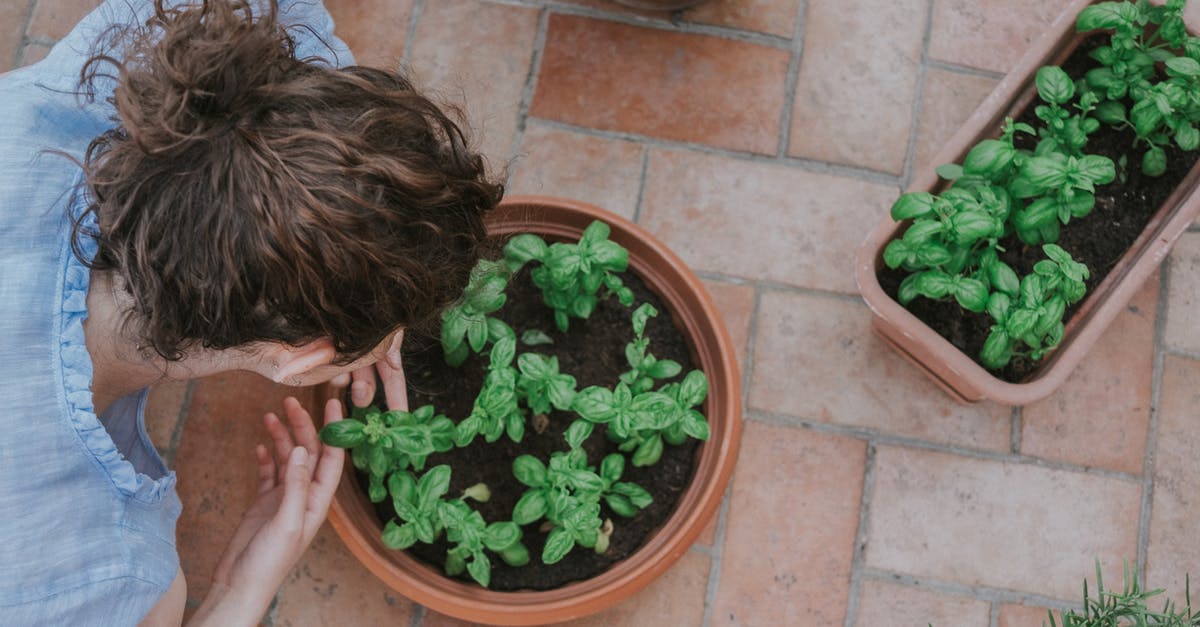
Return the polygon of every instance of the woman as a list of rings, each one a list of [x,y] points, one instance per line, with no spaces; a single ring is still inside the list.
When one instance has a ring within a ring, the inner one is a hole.
[[[179,624],[186,594],[173,539],[180,507],[174,478],[150,445],[141,421],[146,388],[153,383],[245,369],[294,386],[353,377],[352,398],[362,405],[373,396],[376,364],[392,406],[404,403],[398,348],[402,328],[430,319],[462,291],[484,236],[482,216],[502,195],[454,122],[396,74],[354,66],[322,6],[305,0],[253,8],[234,0],[207,0],[203,5],[170,7],[141,0],[110,0],[90,15],[39,64],[0,76],[0,387],[7,411],[0,414],[0,622],[6,625]],[[279,584],[323,521],[341,466],[341,450],[321,448],[311,419],[293,398],[285,403],[287,426],[272,413],[263,418],[274,446],[256,448],[260,491],[216,569],[212,590],[193,619],[200,624],[257,624]],[[326,423],[343,416],[336,401],[324,409]],[[243,443],[233,441],[221,455],[241,454]]]

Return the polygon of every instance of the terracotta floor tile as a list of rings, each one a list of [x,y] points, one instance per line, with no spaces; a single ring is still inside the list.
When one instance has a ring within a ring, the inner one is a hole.
[[[935,59],[998,72],[1007,72],[1067,4],[1067,0],[1012,0],[1004,2],[980,2],[973,0],[938,0],[934,4],[934,13],[928,55]]]
[[[185,414],[185,403],[190,382],[165,382],[152,387],[145,411],[145,425],[149,436],[158,450],[167,460],[168,464],[172,464],[175,451],[171,450],[171,441],[178,424]]]
[[[421,623],[421,627],[484,627],[479,623],[475,623],[464,621],[430,610],[426,610],[426,613]]]
[[[38,62],[45,58],[53,47],[51,46],[39,43],[30,43],[25,46],[20,62],[21,66],[28,66]]]
[[[744,431],[741,454],[734,478],[719,583],[712,613],[712,625],[802,625],[809,627],[843,624],[860,506],[866,449],[862,441],[800,429],[748,422]]]
[[[685,21],[716,25],[761,32],[791,39],[794,33],[795,25],[800,4],[799,0],[710,0],[684,12],[682,17]]]
[[[1011,438],[1010,409],[989,403],[963,405],[950,398],[870,331],[869,311],[860,304],[832,298],[769,291],[761,297],[756,348],[749,402],[751,408],[833,423],[869,428],[929,441],[953,444],[970,448],[1008,451]]]
[[[869,567],[968,585],[981,585],[1075,601],[1082,577],[1091,571],[1096,558],[1108,568],[1119,568],[1125,559],[1136,559],[1141,486],[1137,483],[1099,476],[1020,464],[973,459],[937,452],[880,446],[875,457],[874,487],[868,517],[868,542],[864,561]]]
[[[1021,453],[1084,466],[1106,468],[1136,475],[1142,475],[1151,405],[1155,343],[1155,321],[1159,291],[1159,280],[1157,274],[1135,296],[1060,389],[1048,398],[1025,407],[1022,424]]]
[[[1153,500],[1147,554],[1146,581],[1154,588],[1165,588],[1171,598],[1182,598],[1186,574],[1191,575],[1195,593],[1195,582],[1200,581],[1200,545],[1195,541],[1200,513],[1200,459],[1196,453],[1200,448],[1200,431],[1196,427],[1200,404],[1200,362],[1167,355],[1163,368],[1155,448]]]
[[[326,0],[325,5],[335,22],[335,34],[347,44],[355,56],[356,64],[396,70],[399,66],[404,47],[413,0]]]
[[[470,124],[474,145],[479,146],[495,172],[501,173],[507,163],[515,136],[521,99],[529,72],[537,30],[538,13],[536,9],[481,2],[477,0],[439,0],[425,3],[416,30],[408,64],[419,85],[433,91],[447,101],[463,106]]]
[[[183,511],[177,527],[177,545],[183,570],[187,577],[189,599],[201,601],[207,592],[215,565],[245,510],[253,500],[256,483],[256,465],[253,452],[255,444],[270,442],[260,417],[268,411],[282,412],[282,399],[292,394],[305,403],[311,396],[310,391],[276,385],[261,377],[246,373],[234,373],[203,379],[196,383],[176,460],[179,495],[183,504]]]
[[[770,154],[776,153],[789,55],[788,51],[704,35],[686,34],[560,14],[551,14],[531,115],[595,128],[628,132],[673,140],[702,143],[738,150]]]
[[[913,172],[920,172],[928,166],[944,145],[998,83],[994,79],[932,68],[928,68],[924,78],[924,88],[912,166]]]
[[[874,580],[866,580],[862,585],[856,625],[860,627],[876,627],[884,625],[906,626],[929,625],[961,627],[989,627],[990,603],[981,600],[950,596],[933,591]]]
[[[689,551],[675,564],[645,589],[613,608],[590,617],[559,624],[565,627],[610,627],[618,625],[663,625],[697,626],[702,625],[711,560],[708,556]]]
[[[1164,340],[1167,345],[1186,350],[1200,353],[1200,233],[1185,233],[1178,241],[1168,259],[1170,271],[1169,295],[1167,301],[1166,330]]]
[[[724,320],[743,371],[745,370],[748,351],[750,328],[754,316],[755,300],[755,289],[751,286],[707,280],[703,283],[708,290]]]
[[[29,38],[41,38],[53,40],[57,40],[66,36],[75,25],[93,9],[101,4],[104,0],[38,0],[28,25],[26,33]]]
[[[15,0],[0,0],[0,72],[4,72],[12,68],[17,59],[22,43],[22,36],[29,7],[28,3]]]
[[[927,4],[926,0],[871,0],[849,3],[834,0],[816,0],[809,3],[805,27],[804,46],[791,121],[789,154],[899,174],[903,167],[909,139]]]
[[[1000,609],[998,627],[1028,627],[1048,624],[1048,616],[1047,609],[1043,608],[1014,604],[1002,604]],[[1056,611],[1054,615],[1054,620],[1059,621],[1061,615]]]
[[[524,132],[521,146],[514,164],[515,169],[507,191],[511,194],[540,194],[567,197],[591,203],[630,219],[635,216],[641,179],[643,146],[633,142],[593,136],[556,129],[532,121]]]
[[[345,546],[327,523],[318,533],[308,550],[285,580],[279,591],[277,616],[274,623],[275,627],[322,627],[336,625],[410,625],[414,604],[390,589],[364,567]]]
[[[856,293],[852,271],[855,251],[865,234],[865,229],[886,212],[899,193],[892,187],[835,176],[808,172],[792,167],[689,152],[651,150],[640,222],[667,244],[695,269],[816,289]]]

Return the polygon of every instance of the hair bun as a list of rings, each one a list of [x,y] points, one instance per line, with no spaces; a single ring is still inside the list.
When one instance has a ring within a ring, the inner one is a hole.
[[[156,0],[154,15],[132,36],[114,93],[114,104],[125,133],[147,154],[171,153],[224,136],[234,127],[261,115],[269,98],[269,87],[304,64],[294,59],[294,41],[277,22],[277,4],[268,1],[264,14],[256,15],[251,4],[242,1],[208,0],[200,4],[165,9],[161,0]]]

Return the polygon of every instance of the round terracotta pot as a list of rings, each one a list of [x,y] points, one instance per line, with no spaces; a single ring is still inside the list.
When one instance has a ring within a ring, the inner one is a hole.
[[[465,620],[502,625],[533,625],[574,619],[609,608],[639,591],[677,561],[689,548],[715,514],[735,464],[740,438],[742,414],[740,375],[735,353],[721,318],[701,282],[678,257],[640,227],[623,218],[587,203],[544,197],[515,197],[506,199],[488,219],[490,233],[500,236],[530,231],[551,240],[577,239],[592,220],[603,220],[612,227],[610,238],[630,250],[630,267],[663,301],[673,320],[687,338],[694,363],[708,375],[710,388],[703,410],[710,424],[710,439],[698,448],[692,484],[683,492],[671,517],[633,554],[596,577],[549,591],[496,592],[446,577],[440,571],[402,552],[387,548],[381,541],[382,527],[348,460],[331,508],[330,521],[345,544],[364,565],[398,593],[430,609]],[[318,404],[340,392],[327,385],[318,389]]]

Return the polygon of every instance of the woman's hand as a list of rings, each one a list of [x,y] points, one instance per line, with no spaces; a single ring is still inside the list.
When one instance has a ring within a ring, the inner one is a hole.
[[[284,402],[288,427],[274,414],[265,414],[263,421],[273,441],[273,453],[260,443],[255,449],[258,465],[258,493],[255,501],[244,515],[215,571],[211,590],[193,618],[192,624],[233,625],[257,625],[265,613],[280,584],[310,543],[325,517],[342,472],[344,449],[322,446],[310,416],[295,398],[289,397]],[[342,419],[341,403],[331,399],[325,406],[325,425]]]
[[[338,387],[350,386],[350,398],[355,407],[365,407],[371,403],[376,393],[376,374],[382,384],[388,409],[407,411],[408,407],[406,384],[401,358],[401,345],[403,341],[403,332],[399,332],[395,336],[384,356],[372,366],[365,367],[334,379],[333,384]]]

